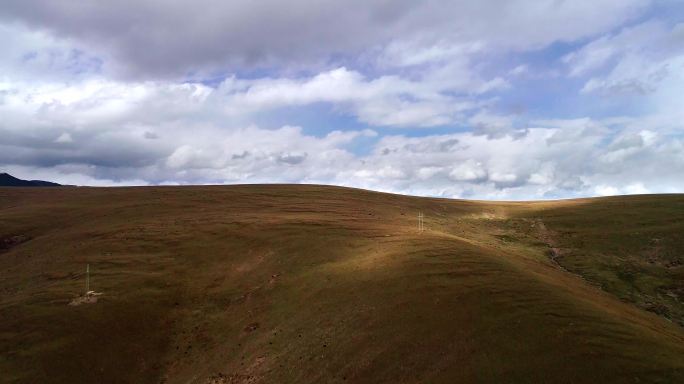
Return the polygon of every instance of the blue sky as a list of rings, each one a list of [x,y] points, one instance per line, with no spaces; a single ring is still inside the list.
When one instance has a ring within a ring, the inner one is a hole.
[[[480,1],[288,1],[168,1],[162,6],[152,0],[82,3],[69,1],[9,0],[0,5],[0,130],[0,169],[21,177],[87,185],[225,184],[240,183],[324,183],[430,196],[490,199],[540,199],[639,193],[681,192],[684,188],[684,2],[671,0],[611,0],[577,1],[542,0]]]

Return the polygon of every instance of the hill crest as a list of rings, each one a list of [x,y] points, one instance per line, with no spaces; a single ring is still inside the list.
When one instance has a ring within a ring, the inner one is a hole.
[[[0,173],[0,187],[52,187],[61,186],[61,184],[46,181],[38,180],[26,180],[20,179],[11,175],[7,173]]]

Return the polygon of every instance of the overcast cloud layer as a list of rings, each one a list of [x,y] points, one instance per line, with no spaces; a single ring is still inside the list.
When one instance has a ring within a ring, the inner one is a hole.
[[[473,198],[526,199],[684,191],[684,3],[674,0],[604,0],[582,1],[543,0],[479,1],[246,1],[70,1],[6,0],[0,6],[0,171],[21,177],[84,185],[210,184],[237,183],[325,183],[420,195]]]

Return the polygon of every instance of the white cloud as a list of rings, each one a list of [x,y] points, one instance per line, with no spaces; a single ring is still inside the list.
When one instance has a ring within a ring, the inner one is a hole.
[[[597,196],[611,196],[618,195],[620,194],[619,189],[612,186],[604,185],[599,185],[594,189]]]
[[[225,110],[232,114],[243,114],[249,111],[261,111],[290,106],[300,106],[322,102],[332,103],[353,114],[361,121],[372,125],[383,126],[426,126],[443,125],[457,121],[462,118],[463,113],[477,107],[478,103],[470,99],[452,95],[456,91],[473,94],[485,92],[498,85],[482,80],[472,79],[456,86],[453,77],[451,82],[425,81],[415,81],[396,76],[384,76],[373,79],[367,79],[359,73],[342,67],[305,79],[272,79],[242,80],[231,78],[222,83],[218,90],[225,99]],[[432,71],[427,75],[435,75]]]
[[[415,194],[502,199],[566,197],[580,195],[677,191],[684,189],[684,110],[680,103],[684,85],[684,26],[654,21],[623,27],[652,3],[647,0],[598,0],[591,3],[553,0],[472,1],[322,2],[212,2],[189,7],[172,0],[161,7],[150,1],[101,2],[85,9],[69,3],[9,0],[0,16],[0,116],[0,165],[3,170],[71,184],[110,185],[199,183],[292,182],[328,183]],[[560,60],[555,49],[541,50],[556,42],[576,43],[582,39],[588,43]],[[583,82],[583,93],[563,98],[574,82]],[[607,110],[593,104],[599,95],[613,103]],[[621,105],[623,95],[636,98],[633,104]],[[566,72],[549,83],[549,73]]]
[[[525,74],[529,72],[529,66],[525,64],[521,64],[508,71],[509,75],[516,76],[524,75]]]
[[[55,143],[69,143],[73,142],[73,140],[70,134],[68,133],[62,133],[56,140],[55,138]]]
[[[601,37],[587,44],[577,51],[569,54],[562,59],[569,65],[570,76],[591,76],[582,89],[584,93],[598,92],[606,95],[635,94],[645,95],[658,91],[662,84],[668,83],[672,77],[680,77],[684,70],[684,41],[681,37],[684,24],[678,24],[671,27],[662,22],[653,20],[631,27],[622,29],[617,33]]]
[[[645,194],[650,193],[649,189],[644,186],[643,183],[636,183],[627,185],[624,189],[627,194]]]
[[[320,137],[305,134],[300,127],[284,126],[276,129],[223,127],[217,122],[193,122],[187,119],[184,124],[154,127],[160,134],[159,139],[147,140],[136,125],[111,127],[102,132],[111,151],[118,153],[117,162],[103,163],[106,153],[90,157],[89,152],[101,139],[96,136],[74,136],[70,149],[59,149],[46,143],[18,142],[2,150],[3,169],[35,172],[61,182],[100,184],[108,182],[130,184],[137,180],[140,184],[280,182],[327,183],[406,193],[459,197],[508,199],[562,197],[601,194],[657,192],[684,187],[677,177],[684,172],[683,140],[645,130],[616,135],[599,121],[580,119],[571,121],[556,120],[541,128],[530,128],[524,136],[512,134],[491,137],[468,132],[420,137],[408,137],[400,135],[375,137],[372,131],[335,131]],[[357,139],[376,139],[369,154],[356,154],[349,150]],[[52,163],[45,163],[44,157],[53,151],[67,151]],[[36,159],[20,155],[39,149],[41,156]],[[142,162],[138,155],[141,151],[148,154]]]
[[[538,120],[524,130],[516,129],[516,118],[484,109],[466,118],[475,130],[449,134],[412,137],[368,130],[332,131],[316,136],[305,133],[301,127],[284,125],[270,130],[250,123],[252,115],[279,108],[326,102],[363,119],[384,125],[438,121],[442,117],[452,122],[462,117],[459,108],[476,112],[475,106],[448,105],[454,96],[422,83],[391,75],[368,80],[359,73],[342,68],[303,79],[230,79],[215,88],[197,83],[140,82],[128,83],[92,78],[71,84],[10,82],[0,84],[5,96],[0,108],[4,120],[0,121],[0,164],[6,169],[32,170],[46,178],[68,183],[113,184],[288,182],[330,183],[405,193],[484,198],[534,198],[598,194],[656,192],[684,187],[677,176],[684,173],[684,142],[675,134],[682,123],[648,116],[641,118],[623,117],[600,120],[590,118]],[[359,154],[352,149],[359,140],[370,140],[368,153]],[[401,111],[390,105],[398,98],[407,105]]]
[[[3,51],[0,57],[0,82],[9,80],[18,81],[52,81],[64,78],[80,78],[101,71],[104,64],[100,58],[84,51],[82,46],[73,41],[58,38],[40,30],[32,30],[15,23],[9,24],[0,23],[0,45]]]
[[[514,116],[493,114],[487,111],[482,110],[469,118],[468,121],[471,125],[476,133],[486,135],[490,137],[499,137],[514,133],[519,134],[524,134],[524,131],[520,131],[514,132]]]
[[[604,66],[614,59],[620,56],[627,55],[639,52],[645,49],[647,45],[653,44],[654,42],[663,38],[667,33],[665,25],[659,22],[650,21],[631,27],[625,28],[617,33],[603,36],[587,44],[580,49],[565,56],[562,60],[570,66],[570,76],[579,76],[600,68]]]
[[[481,180],[485,180],[487,177],[487,172],[481,163],[471,159],[467,159],[457,164],[450,170],[449,175],[450,179],[459,182],[471,182]]]

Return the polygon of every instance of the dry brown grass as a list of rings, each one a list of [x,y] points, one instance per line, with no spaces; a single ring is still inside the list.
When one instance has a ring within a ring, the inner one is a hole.
[[[521,383],[684,382],[684,331],[667,319],[616,298],[616,293],[598,288],[596,278],[609,273],[582,258],[588,248],[600,256],[611,252],[596,245],[601,241],[599,210],[616,202],[637,207],[651,232],[668,224],[642,205],[657,204],[679,207],[681,197],[652,197],[644,201],[626,198],[535,203],[498,203],[419,198],[324,186],[258,185],[219,187],[0,189],[0,239],[23,238],[0,250],[0,369],[2,382],[183,383],[379,383],[517,382]],[[91,288],[103,293],[97,303],[73,307],[66,305],[84,290],[83,272],[86,263],[91,263]],[[566,272],[547,257],[548,245],[533,224],[541,219],[565,254],[560,261]],[[427,232],[416,232],[416,214],[425,212]]]

